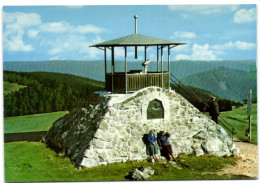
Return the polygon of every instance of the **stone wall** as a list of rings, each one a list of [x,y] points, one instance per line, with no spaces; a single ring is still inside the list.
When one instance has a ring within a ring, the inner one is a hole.
[[[115,162],[131,160],[142,160],[147,158],[146,151],[146,146],[143,140],[144,135],[148,133],[152,128],[158,132],[162,130],[168,131],[171,135],[170,140],[175,156],[181,153],[198,155],[209,154],[220,156],[238,154],[238,150],[234,146],[231,139],[222,127],[218,125],[197,109],[185,99],[174,91],[164,89],[157,87],[148,87],[131,94],[106,95],[101,98],[104,98],[94,105],[86,106],[85,108],[75,109],[66,116],[56,121],[48,133],[45,138],[46,143],[51,147],[65,153],[78,167],[80,165],[88,167]],[[164,110],[164,118],[160,119],[147,119],[147,110],[149,103],[155,99],[162,102]]]

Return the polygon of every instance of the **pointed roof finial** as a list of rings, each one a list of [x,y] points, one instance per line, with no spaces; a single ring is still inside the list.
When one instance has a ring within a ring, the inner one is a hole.
[[[136,15],[134,16],[135,20],[135,34],[137,34],[137,20],[138,16]]]

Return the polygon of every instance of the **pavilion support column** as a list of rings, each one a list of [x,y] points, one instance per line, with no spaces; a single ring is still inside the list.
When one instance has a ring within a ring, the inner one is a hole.
[[[157,44],[157,72],[159,72],[159,46]]]
[[[107,85],[106,87],[107,81],[107,64],[106,51],[106,47],[104,47],[104,55],[105,69],[105,86],[107,90]]]
[[[128,91],[127,86],[128,86],[127,79],[127,46],[123,47],[125,48],[125,94],[127,94],[127,89]]]
[[[171,88],[170,81],[170,76],[171,78],[170,71],[170,45],[168,45],[168,65],[169,79],[169,90]]]
[[[144,46],[144,56],[145,60],[144,58],[145,62],[147,59],[147,46]]]
[[[163,47],[161,44],[161,79],[162,85],[161,83],[163,89]]]
[[[112,79],[112,94],[114,90],[114,70],[115,72],[114,63],[114,48],[112,45],[111,50],[111,65]]]

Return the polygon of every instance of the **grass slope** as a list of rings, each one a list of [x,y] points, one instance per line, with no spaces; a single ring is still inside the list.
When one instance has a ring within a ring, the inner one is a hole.
[[[5,82],[4,83],[4,95],[7,95],[14,92],[18,91],[23,88],[27,87],[28,86],[19,85],[15,83]]]
[[[249,138],[245,136],[245,132],[248,127],[248,120],[247,109],[247,105],[242,106],[237,108],[234,108],[232,111],[222,112],[221,115],[224,119],[234,127],[238,131],[235,137],[243,141],[247,141],[248,139]],[[252,123],[251,129],[252,127],[252,139],[251,143],[256,144],[257,144],[257,104],[252,104],[251,125]]]
[[[62,117],[69,112],[63,111],[61,112],[57,112],[40,114],[30,115],[14,117],[10,117],[4,118],[4,133],[12,133],[27,132],[44,131],[48,131],[49,129],[56,120]]]
[[[184,84],[185,85],[191,86],[203,89],[211,92],[219,96],[230,100],[243,102],[242,101],[247,98],[249,90],[250,89],[256,88],[256,84],[255,80],[252,80],[249,73],[244,71],[229,68],[221,67],[219,68],[204,72],[193,75],[190,76],[181,80]],[[256,98],[256,93],[254,93],[253,95],[253,99],[255,102]]]
[[[125,181],[130,172],[134,172],[135,169],[142,166],[155,168],[155,175],[148,180],[182,180],[211,179],[250,179],[249,177],[241,176],[217,175],[215,172],[227,165],[234,165],[237,159],[231,158],[207,157],[193,157],[185,156],[178,158],[179,166],[175,167],[168,163],[164,164],[160,163],[150,163],[146,161],[139,162],[131,161],[124,163],[117,163],[90,168],[84,168],[80,170],[74,168],[69,159],[65,158],[46,147],[45,144],[37,142],[18,142],[14,143],[6,143],[4,151],[5,155],[5,181],[10,182],[30,182],[53,181]]]

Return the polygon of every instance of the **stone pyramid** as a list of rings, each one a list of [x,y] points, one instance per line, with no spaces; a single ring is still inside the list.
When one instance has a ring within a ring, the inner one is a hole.
[[[144,141],[144,136],[152,129],[158,132],[162,130],[168,131],[171,134],[170,139],[175,156],[181,153],[188,154],[193,154],[197,156],[205,154],[210,154],[218,156],[225,156],[238,155],[239,151],[233,144],[232,140],[225,130],[201,112],[180,95],[172,90],[163,89],[158,87],[148,87],[131,94],[114,94],[101,96],[91,104],[87,104],[83,107],[75,108],[67,115],[57,120],[44,138],[46,144],[58,152],[62,152],[77,166],[91,167],[114,162],[124,162],[128,160],[142,160],[147,158],[146,151],[146,145]],[[153,116],[158,110],[158,115]]]

